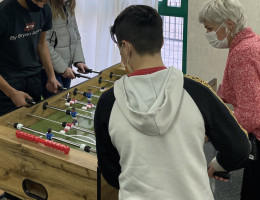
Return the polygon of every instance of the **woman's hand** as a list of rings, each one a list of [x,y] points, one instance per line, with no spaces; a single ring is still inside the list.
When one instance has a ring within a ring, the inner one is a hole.
[[[80,73],[84,73],[85,74],[86,73],[85,69],[89,69],[86,64],[82,63],[77,63],[76,67],[79,69],[77,71]]]
[[[73,79],[75,79],[76,78],[74,70],[72,68],[68,67],[62,75],[64,78]]]
[[[61,85],[54,76],[53,78],[47,80],[47,82],[46,87],[49,92],[56,93],[58,92],[58,87],[61,87]]]

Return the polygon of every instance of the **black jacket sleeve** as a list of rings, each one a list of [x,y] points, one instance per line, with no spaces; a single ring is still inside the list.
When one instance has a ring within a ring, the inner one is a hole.
[[[218,152],[216,158],[218,162],[225,170],[230,171],[234,170],[239,169],[245,166],[248,160],[250,149],[250,145],[248,140],[247,133],[239,124],[235,118],[232,113],[222,101],[214,92],[207,83],[195,77],[188,76],[184,78],[184,88],[189,94],[192,98],[198,107],[204,119],[205,125],[206,134],[212,143],[215,148]]]
[[[118,177],[121,172],[121,168],[119,162],[120,158],[118,153],[116,149],[113,145],[108,131],[110,116],[115,100],[113,87],[107,91],[102,94],[98,102],[95,113],[94,122],[94,126],[96,137],[96,146],[98,161],[98,165],[105,180],[112,186],[119,189],[119,184]]]

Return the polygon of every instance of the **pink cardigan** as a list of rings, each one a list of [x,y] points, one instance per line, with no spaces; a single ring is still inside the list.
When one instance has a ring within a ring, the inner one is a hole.
[[[254,133],[260,141],[260,36],[253,33],[251,28],[246,28],[237,34],[233,40],[231,44],[226,66],[224,74],[222,86],[221,90],[222,90],[223,99],[234,106],[234,114],[241,126],[249,132]]]

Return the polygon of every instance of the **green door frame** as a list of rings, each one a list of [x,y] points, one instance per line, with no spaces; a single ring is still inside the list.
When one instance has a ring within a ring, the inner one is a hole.
[[[182,71],[185,75],[186,73],[187,55],[187,38],[188,20],[188,0],[181,0],[181,7],[172,7],[167,5],[167,1],[169,0],[163,0],[158,2],[158,11],[160,15],[164,16],[168,16],[181,17],[184,19],[183,36],[183,48],[182,67]]]

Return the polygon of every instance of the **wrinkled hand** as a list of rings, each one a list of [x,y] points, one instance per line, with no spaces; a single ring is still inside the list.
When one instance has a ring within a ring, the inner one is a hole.
[[[221,177],[215,176],[213,175],[216,171],[213,166],[210,166],[208,170],[208,176],[211,178],[213,178],[217,180],[227,182],[228,180],[229,179],[225,179]]]
[[[55,77],[51,79],[48,79],[46,86],[46,87],[49,92],[56,93],[58,92],[58,87],[61,87],[61,85],[57,80]]]
[[[84,71],[86,70],[84,69],[89,69],[86,64],[82,63],[77,63],[76,67],[79,69],[77,71],[80,73],[84,73],[84,74],[89,72]]]
[[[68,67],[64,73],[61,75],[65,78],[74,79],[77,77],[73,74],[75,74],[74,70],[72,68]]]
[[[29,106],[31,105],[29,104],[25,101],[26,98],[32,100],[32,97],[28,94],[22,91],[20,91],[16,90],[10,97],[13,102],[14,103],[16,107]]]

